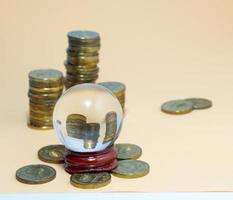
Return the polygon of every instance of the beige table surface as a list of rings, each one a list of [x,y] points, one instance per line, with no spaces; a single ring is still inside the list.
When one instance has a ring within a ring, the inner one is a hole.
[[[140,145],[143,149],[143,155],[141,159],[147,161],[151,167],[150,174],[143,178],[130,180],[113,177],[111,185],[94,191],[139,191],[143,192],[164,191],[233,191],[233,55],[233,1],[228,0],[134,0],[130,1],[122,0],[113,1],[105,0],[92,1],[70,0],[20,0],[0,0],[0,58],[1,76],[0,80],[1,90],[0,119],[1,129],[0,150],[1,154],[0,177],[0,193],[82,192],[87,191],[75,188],[69,184],[69,175],[64,172],[61,165],[50,164],[57,170],[57,178],[48,184],[31,186],[19,183],[15,179],[15,172],[19,167],[29,164],[42,163],[37,157],[37,150],[41,147],[49,144],[60,143],[54,131],[37,131],[29,129],[26,125],[26,118],[28,110],[28,100],[27,96],[28,84],[27,75],[30,70],[41,68],[54,68],[65,71],[63,64],[67,42],[66,33],[71,30],[80,29],[98,30],[102,37],[102,46],[100,54],[101,61],[99,65],[101,70],[99,81],[115,80],[124,82],[127,86],[127,95],[126,114],[122,131],[117,142],[128,142]],[[172,116],[160,112],[160,106],[163,102],[171,99],[184,98],[193,96],[210,98],[214,105],[211,109],[193,112],[182,116]]]

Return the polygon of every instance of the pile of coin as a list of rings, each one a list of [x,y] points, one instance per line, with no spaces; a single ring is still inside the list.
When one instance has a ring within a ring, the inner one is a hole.
[[[88,83],[97,81],[99,69],[97,65],[99,61],[100,40],[100,36],[97,32],[89,31],[72,31],[68,33],[68,41],[69,45],[66,52],[67,52],[67,59],[64,64],[66,68],[66,74],[65,85],[67,89],[74,85],[82,83]]]
[[[38,70],[34,70],[29,73],[29,89],[28,93],[30,110],[29,113],[29,118],[28,125],[29,127],[41,130],[45,130],[53,128],[53,124],[52,119],[53,111],[55,104],[58,99],[62,94],[63,90],[63,76],[61,72],[57,70],[51,69],[42,69]]]
[[[121,105],[123,110],[124,110],[125,104],[125,93],[126,87],[123,83],[119,82],[115,82],[111,81],[112,82],[104,82],[98,83],[101,85],[105,87],[111,91],[117,98],[119,101]]]
[[[163,105],[162,103],[161,110],[164,112],[170,114],[184,114],[189,113],[194,110],[206,109],[212,107],[212,101],[204,98],[189,98],[185,99],[177,100],[172,100],[164,103]]]

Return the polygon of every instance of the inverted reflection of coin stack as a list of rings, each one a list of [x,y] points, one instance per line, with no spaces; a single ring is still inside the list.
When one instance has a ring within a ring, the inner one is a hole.
[[[97,80],[98,76],[99,69],[97,65],[99,61],[99,56],[98,52],[100,48],[100,37],[98,33],[90,31],[73,31],[68,33],[68,38],[69,46],[66,52],[67,52],[67,59],[64,64],[66,68],[66,77],[65,84],[67,89],[74,85],[82,83],[94,82]]]
[[[123,110],[124,110],[125,102],[125,93],[126,87],[123,83],[117,82],[101,82],[103,83],[98,83],[101,85],[105,87],[111,91],[112,91],[112,93],[116,96],[119,101],[121,105]]]
[[[84,148],[87,149],[94,149],[96,147],[98,139],[100,135],[100,124],[98,123],[87,123],[86,132],[84,138]]]
[[[68,135],[68,136],[79,139],[83,139],[86,129],[86,117],[80,114],[69,114],[66,120],[66,127]]]
[[[61,72],[57,70],[49,69],[43,69],[41,70],[35,70],[30,72],[29,75],[29,90],[28,92],[30,109],[29,116],[29,121],[28,123],[29,127],[42,130],[51,129],[53,128],[52,115],[53,117],[53,111],[55,104],[58,99],[62,94],[63,90],[63,76]]]
[[[107,113],[105,118],[106,122],[106,131],[103,143],[112,142],[116,133],[117,129],[117,113],[113,111]]]

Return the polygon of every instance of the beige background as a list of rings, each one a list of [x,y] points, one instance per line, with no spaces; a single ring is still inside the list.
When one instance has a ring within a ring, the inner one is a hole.
[[[67,46],[66,33],[71,30],[80,29],[88,29],[97,31],[102,35],[101,61],[99,65],[101,70],[99,81],[115,80],[124,82],[127,86],[127,109],[123,129],[119,138],[118,142],[129,142],[139,144],[143,149],[143,155],[141,159],[147,161],[151,167],[150,175],[140,179],[128,180],[113,177],[111,185],[96,191],[233,191],[233,161],[232,157],[233,149],[233,55],[233,1],[228,0],[134,0],[130,1],[122,0],[113,1],[105,0],[91,1],[85,0],[0,0],[0,46],[1,88],[0,121],[1,125],[0,140],[1,163],[0,168],[0,193],[33,192],[84,192],[69,185],[69,175],[63,171],[62,166],[51,164],[57,171],[57,178],[48,184],[32,186],[22,184],[16,181],[14,176],[16,169],[24,165],[35,163],[41,163],[37,158],[37,150],[43,146],[60,142],[53,131],[37,131],[27,128],[26,121],[28,106],[27,92],[28,88],[27,75],[30,70],[38,68],[56,68],[64,71],[65,50]],[[172,116],[160,112],[160,105],[167,100],[194,96],[210,98],[214,104],[213,108],[181,116]]]

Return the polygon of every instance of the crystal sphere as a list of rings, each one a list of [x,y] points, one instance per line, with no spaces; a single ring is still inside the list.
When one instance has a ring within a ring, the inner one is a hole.
[[[65,146],[66,148],[75,152],[94,152],[101,151],[112,145],[118,136],[122,125],[123,113],[122,108],[118,100],[112,92],[103,86],[96,84],[87,83],[76,85],[70,88],[60,97],[55,106],[53,114],[53,125],[60,140]]]

